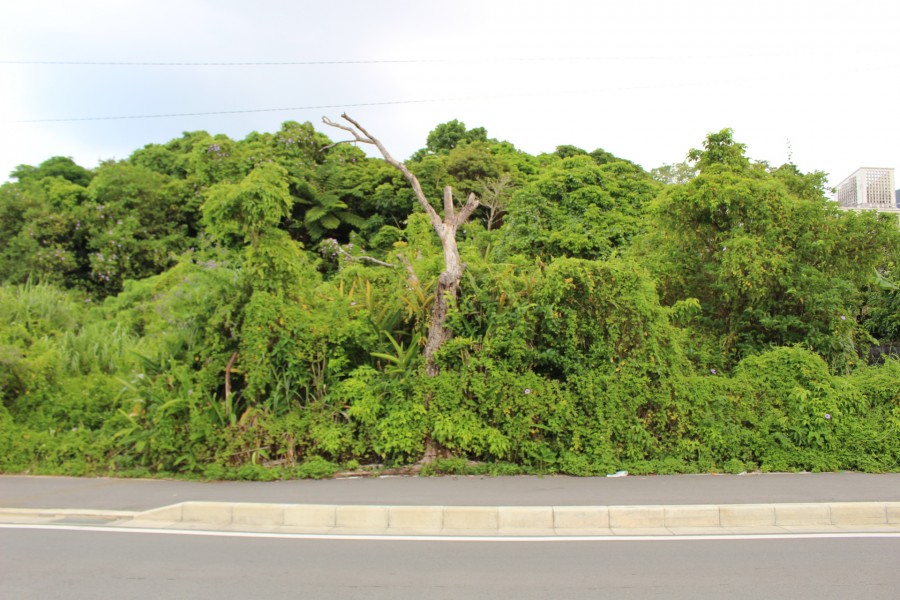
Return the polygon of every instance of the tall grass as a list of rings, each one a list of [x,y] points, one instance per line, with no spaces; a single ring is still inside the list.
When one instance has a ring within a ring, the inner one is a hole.
[[[0,312],[3,316],[6,327],[18,329],[20,335],[25,334],[31,337],[41,337],[47,335],[56,335],[76,328],[83,310],[71,294],[48,284],[30,281],[23,284],[0,287]]]
[[[102,322],[89,322],[79,329],[66,331],[57,341],[66,372],[77,374],[88,374],[95,371],[107,374],[114,374],[133,364],[132,350],[139,341],[123,326],[114,322],[106,321]]]
[[[0,342],[6,340],[25,350],[38,342],[43,347],[54,349],[59,357],[58,366],[62,373],[73,375],[84,375],[94,372],[110,374],[118,372],[131,363],[129,355],[137,340],[125,327],[113,321],[90,318],[91,307],[74,293],[65,291],[45,283],[30,281],[20,285],[0,287],[0,312],[4,317],[4,321],[0,326]]]

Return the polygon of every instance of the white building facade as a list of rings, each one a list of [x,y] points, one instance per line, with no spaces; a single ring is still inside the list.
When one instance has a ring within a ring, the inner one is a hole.
[[[851,209],[871,209],[892,211],[898,209],[895,187],[894,168],[878,168],[862,167],[841,182],[835,189],[835,200],[841,207]]]

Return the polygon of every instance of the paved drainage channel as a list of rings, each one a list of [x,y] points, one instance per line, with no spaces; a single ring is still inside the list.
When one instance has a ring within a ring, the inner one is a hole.
[[[121,522],[121,519],[115,518],[83,517],[74,516],[72,517],[64,517],[50,521],[55,524],[89,525],[109,525],[117,522]]]

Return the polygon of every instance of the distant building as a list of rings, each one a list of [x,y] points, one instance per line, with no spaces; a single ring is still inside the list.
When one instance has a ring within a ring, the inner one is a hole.
[[[869,209],[893,211],[898,209],[897,193],[895,193],[894,168],[872,168],[862,167],[841,182],[835,189],[835,199],[842,208],[853,209]]]

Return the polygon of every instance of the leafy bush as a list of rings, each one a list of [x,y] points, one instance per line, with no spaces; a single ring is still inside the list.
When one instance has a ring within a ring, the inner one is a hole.
[[[240,141],[196,131],[89,171],[60,158],[17,170],[18,181],[0,187],[0,470],[6,472],[154,475],[267,480],[288,477],[330,477],[341,463],[381,462],[391,467],[419,461],[427,448],[441,455],[423,474],[567,473],[586,477],[614,473],[741,472],[747,470],[900,470],[900,361],[864,365],[870,335],[889,340],[897,318],[893,270],[900,256],[896,222],[869,214],[844,214],[825,201],[822,175],[752,163],[728,130],[711,135],[691,156],[700,174],[665,186],[635,165],[606,153],[561,145],[554,154],[531,156],[454,122],[442,127],[410,164],[430,194],[448,185],[483,194],[485,208],[457,233],[464,275],[445,324],[452,333],[426,373],[423,354],[444,257],[431,225],[397,170],[345,144],[322,153],[328,141],[310,125],[288,122],[275,134],[254,133]]]

